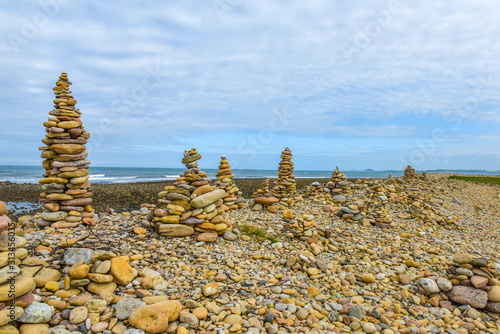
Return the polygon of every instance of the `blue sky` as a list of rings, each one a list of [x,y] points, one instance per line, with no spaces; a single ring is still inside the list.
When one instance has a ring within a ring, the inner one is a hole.
[[[119,1],[42,0],[38,1],[5,1],[0,4],[0,64],[2,68],[0,98],[0,164],[40,165],[38,148],[45,133],[43,123],[52,107],[52,88],[60,72],[67,72],[86,128],[93,136],[87,148],[94,166],[181,167],[182,150],[197,147],[203,157],[203,167],[214,169],[223,153],[236,168],[276,169],[280,153],[287,145],[293,150],[296,169],[331,170],[337,166],[342,169],[402,169],[408,162],[418,169],[499,169],[500,163],[500,56],[499,3],[494,1],[320,1],[257,1],[239,0]]]

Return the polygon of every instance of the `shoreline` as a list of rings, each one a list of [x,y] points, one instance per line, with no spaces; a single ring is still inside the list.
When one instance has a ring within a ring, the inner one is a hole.
[[[116,183],[93,183],[92,187],[94,191],[93,202],[93,207],[97,213],[104,211],[108,206],[118,212],[139,210],[141,204],[157,204],[158,199],[157,196],[159,192],[163,190],[165,186],[173,184],[174,180],[164,180],[166,181],[146,182]],[[42,209],[37,206],[41,188],[41,184],[25,183],[0,182],[0,197],[11,209],[9,213],[14,216],[19,216],[23,214],[32,214]],[[250,199],[260,186],[267,178],[244,178],[240,179],[233,179],[242,192],[245,199]],[[331,180],[328,178],[296,178],[297,191],[301,191],[307,186],[314,182],[325,183]],[[439,177],[446,177],[459,174],[440,174],[436,173],[431,175]],[[348,178],[348,182],[356,182],[356,180],[362,178]],[[275,179],[270,178],[271,188]]]
[[[166,180],[168,181],[148,182],[120,183],[96,183],[91,185],[94,191],[93,202],[93,207],[96,212],[103,212],[107,206],[119,212],[126,211],[139,210],[141,204],[157,204],[158,198],[158,193],[163,190],[165,186],[173,184],[174,180]],[[12,206],[12,203],[25,203],[36,204],[39,198],[39,194],[41,191],[41,185],[29,183],[6,183],[4,182],[0,184],[0,198],[7,204]],[[236,179],[235,182],[242,192],[245,199],[251,198],[253,193],[257,190],[265,179],[251,178],[253,179]],[[301,178],[296,180],[297,186],[297,190],[301,190],[313,182],[327,183],[331,178]],[[22,213],[30,214],[36,211],[32,209]],[[18,215],[21,213],[17,212],[12,215]],[[349,179],[353,183],[356,179]],[[272,185],[274,180],[270,179]]]

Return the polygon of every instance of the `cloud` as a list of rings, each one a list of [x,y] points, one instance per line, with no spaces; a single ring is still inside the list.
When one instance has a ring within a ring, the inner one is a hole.
[[[260,154],[278,152],[291,141],[304,156],[315,154],[316,150],[343,150],[337,146],[317,143],[355,141],[359,147],[354,151],[361,169],[370,168],[364,147],[379,143],[382,168],[396,168],[390,155],[407,154],[418,148],[413,141],[429,139],[433,129],[445,129],[448,139],[438,144],[451,152],[460,152],[468,139],[473,147],[489,147],[483,136],[460,136],[465,130],[484,135],[494,134],[499,123],[500,89],[500,45],[497,41],[500,31],[495,14],[500,6],[492,1],[483,3],[430,1],[415,3],[391,1],[352,2],[328,1],[231,1],[225,0],[160,2],[152,1],[140,5],[130,0],[117,4],[99,1],[44,0],[40,2],[6,3],[1,5],[0,49],[2,70],[0,100],[3,121],[17,126],[2,127],[6,142],[24,145],[6,145],[0,153],[25,161],[44,134],[41,124],[52,107],[52,86],[61,71],[68,72],[86,127],[98,140],[97,151],[125,149],[120,161],[126,161],[125,152],[147,152],[151,149],[173,151],[201,136],[206,149],[237,152],[250,135],[256,138],[265,131],[273,131],[273,139]],[[286,110],[287,118],[281,120],[282,127],[273,126],[276,111]],[[154,154],[143,162],[152,166],[162,166],[163,162]],[[484,156],[485,164],[498,158],[493,151],[491,157]],[[161,138],[177,138],[178,142],[168,144]],[[102,155],[102,164],[112,163]]]

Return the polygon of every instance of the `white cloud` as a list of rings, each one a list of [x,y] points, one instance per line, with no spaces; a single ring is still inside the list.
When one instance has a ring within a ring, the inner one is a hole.
[[[427,138],[425,117],[430,118],[429,126],[449,127],[446,116],[454,105],[466,103],[477,89],[485,89],[482,80],[489,80],[492,93],[485,95],[461,116],[464,124],[474,124],[477,132],[492,132],[491,128],[481,128],[481,123],[498,124],[500,101],[500,45],[497,41],[500,31],[496,16],[500,5],[491,1],[474,2],[460,1],[451,3],[442,1],[401,2],[403,10],[387,15],[391,1],[349,2],[320,0],[310,1],[219,1],[228,5],[217,10],[213,1],[146,2],[124,1],[119,4],[99,1],[84,2],[51,0],[65,2],[49,14],[36,2],[2,4],[0,34],[5,40],[0,46],[2,70],[0,99],[3,121],[16,122],[18,117],[8,111],[15,110],[26,116],[23,131],[43,135],[41,124],[51,107],[52,87],[60,71],[68,71],[88,131],[99,132],[102,119],[113,120],[115,131],[104,135],[103,148],[121,143],[140,150],[149,145],[146,141],[166,133],[171,136],[204,133],[213,147],[218,147],[217,138],[230,137],[228,131],[257,132],[269,126],[272,110],[286,108],[291,117],[282,133],[300,138],[313,147],[320,137],[334,139],[342,137],[360,138],[359,145],[368,145],[370,140],[391,139],[386,145],[397,147],[411,138]],[[160,72],[161,85],[146,90],[136,101],[130,96],[141,93],[152,71]],[[5,134],[14,141],[28,140],[18,129],[7,128]],[[452,130],[448,136],[454,140],[456,151],[465,142]],[[14,33],[22,42],[17,52],[8,44]],[[41,12],[52,18],[38,27],[34,18]],[[341,47],[347,45],[357,49],[347,60]],[[30,37],[22,34],[30,23],[38,29]],[[472,139],[476,146],[485,146],[479,137]],[[120,101],[126,108],[114,108]]]

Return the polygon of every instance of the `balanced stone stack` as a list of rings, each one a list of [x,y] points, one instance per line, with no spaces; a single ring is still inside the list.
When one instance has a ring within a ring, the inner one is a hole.
[[[280,204],[286,207],[293,205],[296,195],[296,183],[294,173],[294,165],[291,160],[293,156],[290,149],[287,146],[280,156],[282,160],[279,164],[278,175],[274,189],[273,187],[273,192],[276,198],[280,199]]]
[[[253,194],[254,202],[253,210],[257,211],[262,209],[264,207],[268,207],[279,202],[279,199],[273,196],[272,192],[269,189],[269,179],[267,179],[261,184],[260,189],[259,189]]]
[[[225,190],[213,187],[209,184],[210,180],[205,172],[201,171],[197,161],[201,159],[201,155],[194,148],[189,151],[185,151],[182,162],[187,168],[181,176],[174,182],[172,186],[167,186],[164,191],[159,193],[159,202],[162,207],[154,211],[154,216],[153,221],[157,223],[156,228],[158,233],[163,236],[177,237],[188,236],[195,234],[195,232],[208,233],[209,239],[216,240],[218,235],[223,233],[227,230],[232,229],[232,223],[223,207],[223,198],[227,196]]]
[[[500,313],[500,286],[499,279],[500,273],[495,267],[493,263],[481,258],[475,258],[471,255],[466,253],[460,253],[455,255],[453,259],[454,265],[448,268],[449,278],[453,286],[447,293],[448,297],[455,302],[462,304],[467,304],[475,308],[484,309],[491,312]]]
[[[369,189],[368,198],[365,203],[368,207],[368,217],[367,217],[371,224],[384,228],[391,227],[392,223],[392,219],[390,215],[387,211],[387,207],[389,203],[387,195],[387,191],[384,187],[383,183],[379,182],[379,180],[370,180],[369,182],[372,184]]]
[[[44,123],[47,133],[42,142],[46,145],[39,148],[42,150],[41,157],[44,158],[43,165],[46,172],[38,183],[42,184],[41,203],[45,210],[41,215],[41,220],[37,221],[37,225],[41,227],[50,225],[54,227],[73,227],[79,225],[84,218],[92,218],[94,214],[91,204],[92,200],[92,191],[89,180],[89,167],[90,161],[86,159],[88,155],[85,145],[90,135],[84,128],[80,119],[81,113],[75,106],[77,102],[73,97],[69,89],[70,83],[66,73],[62,73],[53,90],[56,97],[53,110],[49,112],[48,121]]]
[[[410,165],[407,165],[407,166],[404,171],[404,177],[407,178],[416,178],[416,172],[414,168]]]
[[[241,192],[232,179],[234,178],[231,167],[228,162],[225,155],[221,156],[221,160],[218,171],[216,175],[216,181],[215,183],[218,188],[225,190],[227,196],[223,198],[224,202],[223,207],[225,211],[237,209],[242,208],[244,204],[244,200]]]
[[[345,195],[349,188],[349,183],[347,180],[346,176],[339,170],[337,166],[332,174],[331,179],[332,180],[327,183],[327,186],[330,190],[331,192],[334,196],[334,201],[335,200],[335,198],[341,199],[340,198],[335,196],[338,195]]]

